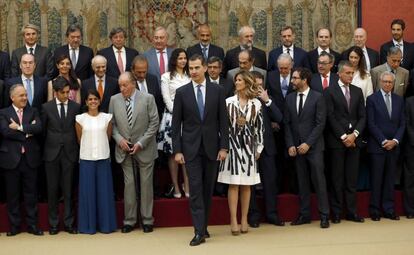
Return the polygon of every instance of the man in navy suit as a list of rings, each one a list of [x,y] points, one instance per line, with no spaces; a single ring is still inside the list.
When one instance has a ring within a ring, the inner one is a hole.
[[[197,246],[204,242],[209,236],[207,229],[210,208],[214,185],[217,174],[218,162],[226,159],[229,143],[229,134],[228,119],[225,101],[224,90],[218,85],[206,81],[205,74],[207,67],[204,58],[200,55],[193,55],[189,60],[189,70],[192,82],[177,89],[173,107],[172,132],[173,153],[175,154],[175,160],[180,164],[185,164],[189,179],[190,191],[190,206],[195,235],[191,241],[189,246]]]
[[[311,89],[312,89],[321,93],[331,85],[337,83],[337,82],[339,78],[337,74],[332,72],[331,71],[334,65],[335,59],[334,55],[331,54],[326,52],[322,52],[318,58],[317,66],[318,70],[318,73],[313,74],[312,77],[310,85]]]
[[[408,42],[403,39],[403,35],[405,28],[405,24],[404,20],[400,19],[394,19],[391,24],[392,40],[383,44],[380,49],[380,63],[382,64],[387,63],[388,49],[394,46],[399,48],[402,52],[401,67],[406,68],[404,69],[410,70],[414,68],[414,47]]]
[[[0,50],[0,80],[6,81],[5,80],[10,77],[10,57],[8,53]]]
[[[133,59],[131,67],[131,71],[135,78],[136,79],[137,87],[140,91],[148,93],[154,96],[157,107],[159,118],[161,120],[164,110],[165,106],[161,92],[160,86],[158,80],[155,76],[148,73],[148,60],[142,55],[138,55]]]
[[[220,75],[222,71],[223,64],[222,60],[219,57],[213,56],[207,60],[207,77],[208,81],[221,85],[224,89],[226,98],[234,95],[234,85],[233,80],[231,80],[224,78],[220,77]]]
[[[0,168],[4,171],[6,186],[8,216],[10,229],[6,236],[13,236],[20,233],[21,222],[20,203],[20,192],[23,191],[23,195],[26,211],[26,222],[28,226],[27,231],[32,234],[37,235],[43,235],[43,232],[37,226],[38,221],[37,206],[37,168],[41,163],[40,147],[35,136],[42,132],[42,124],[37,110],[29,106],[25,88],[20,84],[16,84],[10,87],[10,93],[12,105],[0,111],[0,132],[2,136],[0,147]]]
[[[276,61],[281,53],[288,53],[292,58],[294,63],[294,67],[300,67],[304,66],[304,62],[307,56],[307,52],[301,48],[294,46],[295,38],[295,33],[293,27],[289,26],[285,26],[280,30],[280,34],[282,45],[274,49],[269,52],[268,62],[268,66],[267,70],[272,71],[277,69],[277,65]]]
[[[305,66],[310,69],[312,73],[317,73],[318,71],[317,67],[317,63],[319,55],[323,52],[326,52],[331,54],[334,55],[335,59],[335,63],[332,70],[332,71],[336,73],[338,64],[341,58],[341,55],[337,52],[330,48],[331,41],[332,37],[332,33],[330,29],[326,28],[321,28],[317,30],[316,36],[316,40],[318,47],[308,52],[307,57],[307,59],[305,63]]]
[[[23,84],[26,89],[27,93],[28,104],[33,107],[40,111],[41,109],[41,105],[47,101],[47,78],[41,77],[34,75],[34,71],[36,67],[36,64],[34,55],[26,53],[22,55],[20,63],[21,76],[16,77],[9,79],[6,83],[5,92],[6,96],[10,96],[9,91],[11,86],[15,84]],[[9,106],[11,104],[10,97],[6,102],[5,106]]]
[[[93,73],[91,67],[91,60],[94,54],[91,48],[85,46],[80,44],[82,39],[82,31],[79,25],[75,24],[71,24],[67,29],[66,34],[68,44],[62,46],[54,50],[54,63],[56,63],[57,58],[63,55],[69,56],[71,60],[73,68],[75,72],[77,77],[82,81],[89,78]],[[58,75],[58,71],[56,65],[54,65],[53,77],[56,77]]]
[[[109,35],[112,45],[106,48],[102,49],[97,52],[97,55],[103,55],[107,60],[107,70],[106,74],[115,78],[118,79],[120,74],[126,71],[130,71],[132,61],[135,56],[139,54],[138,51],[132,48],[125,47],[127,36],[126,31],[122,27],[118,27],[112,29]]]
[[[320,228],[329,228],[329,210],[328,197],[324,172],[324,138],[323,133],[326,120],[326,105],[322,93],[310,89],[309,85],[312,74],[307,68],[296,68],[292,74],[292,82],[296,88],[295,92],[289,94],[286,99],[286,105],[284,113],[286,147],[288,151],[289,156],[294,158],[296,171],[298,178],[299,188],[300,210],[299,215],[295,220],[291,222],[291,225],[299,225],[306,224],[311,222],[311,183],[312,183],[318,198],[318,208],[321,220]]]
[[[239,53],[243,50],[251,50],[254,61],[253,65],[264,70],[268,70],[267,69],[266,53],[264,51],[253,46],[253,43],[255,32],[254,28],[249,26],[242,26],[239,31],[239,37],[240,45],[239,45],[232,49],[228,50],[224,59],[224,66],[223,75],[225,76],[229,70],[239,67],[239,63],[238,59]]]
[[[369,134],[367,150],[371,158],[371,193],[369,210],[370,216],[373,221],[380,221],[381,209],[384,211],[384,217],[393,220],[399,220],[399,216],[396,214],[394,206],[394,190],[395,174],[397,170],[397,162],[399,157],[400,147],[399,145],[402,140],[405,129],[404,99],[393,92],[395,77],[393,73],[386,71],[381,74],[381,89],[367,98],[367,122]]]
[[[222,61],[224,58],[224,52],[223,48],[220,47],[213,44],[211,44],[211,29],[209,25],[207,24],[202,24],[198,26],[197,31],[197,37],[199,41],[199,43],[187,48],[187,53],[188,57],[190,57],[195,54],[198,54],[204,57],[206,61],[211,57],[215,56],[216,57],[220,58]]]
[[[100,111],[104,112],[108,112],[109,104],[111,96],[112,96],[120,92],[119,91],[118,80],[110,76],[106,75],[107,71],[107,62],[106,58],[100,55],[96,55],[92,60],[92,68],[95,74],[95,75],[88,79],[82,82],[81,93],[81,105],[84,106],[87,94],[89,89],[96,90],[100,94],[101,100]]]
[[[174,48],[167,47],[168,37],[168,33],[164,27],[157,27],[154,32],[152,43],[154,46],[142,54],[147,58],[148,62],[148,72],[156,77],[157,77],[159,84],[162,73],[168,72],[168,65],[169,59]]]

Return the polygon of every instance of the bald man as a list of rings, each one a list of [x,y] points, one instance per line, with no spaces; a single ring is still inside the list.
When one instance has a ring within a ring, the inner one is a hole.
[[[211,38],[212,34],[210,26],[207,24],[201,24],[197,29],[197,37],[199,41],[200,42],[188,48],[187,49],[187,53],[188,57],[190,57],[195,54],[198,54],[204,57],[205,60],[207,61],[209,58],[214,56],[220,58],[222,61],[224,58],[224,52],[223,48],[220,47],[213,44],[211,44]]]

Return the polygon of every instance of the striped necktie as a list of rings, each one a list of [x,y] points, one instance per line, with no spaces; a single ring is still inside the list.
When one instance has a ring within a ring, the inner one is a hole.
[[[131,98],[129,97],[125,99],[126,106],[126,110],[128,122],[129,126],[132,127],[132,107]]]

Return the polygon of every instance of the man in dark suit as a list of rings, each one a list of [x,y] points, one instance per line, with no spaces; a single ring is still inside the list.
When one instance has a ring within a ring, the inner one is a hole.
[[[264,70],[268,70],[267,69],[266,53],[264,51],[253,46],[253,42],[255,33],[255,31],[252,27],[248,26],[244,26],[240,28],[238,35],[239,34],[240,45],[232,49],[228,50],[224,59],[224,68],[223,75],[225,76],[229,70],[239,67],[239,63],[238,59],[239,53],[243,50],[251,50],[254,61],[254,66],[255,66]]]
[[[265,89],[264,84],[264,76],[258,72],[254,71],[251,73],[255,78],[255,82],[258,84],[260,93],[259,98],[262,104],[263,114],[263,124],[265,128],[263,137],[264,145],[264,149],[261,154],[259,160],[259,168],[260,176],[263,186],[265,206],[265,215],[268,223],[278,226],[284,226],[284,222],[278,217],[276,202],[276,197],[278,188],[277,185],[277,179],[278,171],[276,163],[276,155],[277,151],[272,123],[281,123],[283,115]],[[252,227],[259,227],[259,225],[261,214],[256,202],[256,191],[255,187],[252,187],[248,218],[249,225]]]
[[[326,89],[324,93],[327,106],[327,119],[328,123],[326,133],[326,144],[330,150],[331,159],[336,159],[331,161],[332,193],[331,206],[333,223],[340,223],[344,203],[343,199],[345,196],[345,202],[347,209],[346,219],[355,222],[364,222],[364,219],[357,214],[356,188],[358,175],[360,148],[362,145],[362,140],[360,136],[364,131],[366,120],[366,114],[364,104],[364,97],[361,89],[351,84],[353,77],[354,70],[351,64],[343,59],[338,66],[338,72],[339,78],[338,83],[333,84]]]
[[[228,118],[225,103],[224,90],[218,85],[206,81],[205,74],[207,67],[204,58],[200,55],[193,55],[189,60],[189,70],[192,82],[177,89],[173,107],[172,132],[173,153],[175,154],[175,160],[180,164],[185,164],[189,180],[190,192],[190,206],[195,235],[191,241],[189,246],[195,246],[205,242],[205,238],[210,236],[207,229],[212,194],[216,176],[217,176],[218,161],[226,159],[229,143]]]
[[[362,50],[365,58],[364,59],[366,66],[367,71],[369,71],[373,68],[379,65],[379,54],[376,50],[366,47],[367,35],[367,31],[363,28],[359,28],[355,29],[354,34],[353,41],[354,39],[354,45],[360,47]],[[347,57],[349,54],[349,49],[342,53],[342,59],[344,60],[348,60]]]
[[[0,148],[0,168],[4,171],[6,186],[8,214],[10,229],[6,236],[13,236],[20,233],[21,222],[20,205],[20,192],[22,189],[26,212],[27,232],[36,235],[43,235],[43,233],[37,226],[38,221],[37,214],[37,168],[41,162],[40,148],[34,136],[42,133],[42,126],[38,111],[27,104],[27,94],[25,88],[20,84],[15,84],[10,89],[10,93],[12,105],[0,111],[0,130],[2,137]]]
[[[148,60],[143,55],[139,55],[133,59],[131,67],[131,71],[136,79],[137,87],[140,91],[148,93],[154,96],[157,107],[158,114],[160,121],[164,110],[165,106],[161,92],[160,87],[158,80],[155,76],[148,73]]]
[[[403,39],[403,33],[405,29],[405,24],[404,20],[400,19],[394,19],[391,24],[392,40],[383,44],[380,49],[380,63],[383,64],[387,62],[388,50],[391,47],[397,47],[402,51],[401,67],[406,68],[404,69],[410,70],[414,68],[414,47],[408,42]]]
[[[317,73],[318,71],[317,67],[317,63],[319,55],[323,52],[326,52],[331,54],[334,55],[335,59],[335,63],[332,69],[333,72],[336,72],[338,70],[337,67],[339,62],[341,58],[341,55],[337,52],[330,48],[331,41],[332,37],[332,33],[330,29],[326,28],[319,28],[321,29],[317,30],[316,36],[316,40],[318,47],[308,52],[307,56],[307,60],[305,62],[305,66],[310,69],[312,73]]]
[[[130,71],[131,67],[132,59],[139,54],[138,51],[132,48],[125,47],[127,36],[126,31],[122,27],[118,27],[112,29],[109,35],[112,45],[106,48],[102,49],[97,52],[97,55],[103,55],[107,60],[107,70],[106,74],[113,77],[117,79],[121,73],[126,71]]]
[[[5,98],[8,97],[5,102],[5,106],[9,106],[11,103],[9,95],[9,91],[11,86],[15,84],[23,84],[27,92],[27,98],[29,105],[35,108],[40,112],[42,104],[46,102],[47,98],[47,78],[41,77],[34,75],[34,71],[36,67],[36,64],[34,55],[26,53],[22,55],[20,63],[21,75],[10,79],[6,81],[5,92]]]
[[[223,64],[222,60],[219,57],[213,56],[207,60],[207,71],[206,75],[209,82],[215,83],[220,85],[224,87],[225,93],[226,98],[234,95],[234,85],[233,80],[229,80],[225,78],[220,77],[220,75],[222,71]]]
[[[285,133],[286,145],[289,156],[294,158],[295,166],[298,178],[299,188],[300,210],[299,215],[295,220],[291,222],[291,225],[300,225],[310,223],[311,219],[311,183],[312,183],[318,198],[318,207],[321,221],[320,228],[329,228],[329,210],[328,197],[324,172],[324,139],[323,135],[326,119],[326,105],[322,93],[310,89],[309,85],[312,74],[307,68],[296,68],[292,74],[292,82],[296,88],[295,92],[288,95],[286,99],[286,104],[284,113]]]
[[[45,140],[43,158],[45,162],[45,168],[47,179],[47,184],[48,200],[49,232],[52,236],[59,232],[59,215],[58,211],[59,201],[59,189],[61,189],[64,200],[64,227],[65,231],[71,234],[77,234],[77,230],[73,227],[74,219],[72,195],[73,175],[74,167],[78,160],[79,150],[76,137],[75,128],[75,117],[80,111],[80,105],[68,99],[69,93],[69,82],[64,78],[60,76],[53,81],[53,89],[56,95],[56,98],[42,105],[41,117],[45,136]]]
[[[0,50],[0,80],[2,80],[4,81],[10,77],[10,57],[8,53]]]
[[[318,58],[317,66],[318,70],[318,73],[313,74],[312,77],[310,85],[311,89],[312,89],[321,93],[331,85],[337,83],[337,82],[339,78],[337,74],[332,72],[331,71],[334,65],[335,59],[334,55],[331,54],[326,52],[322,52]]]
[[[22,33],[25,45],[23,47],[13,50],[11,60],[11,76],[14,77],[21,75],[20,65],[20,61],[23,54],[31,54],[35,56],[36,64],[36,68],[34,72],[35,76],[44,77],[47,79],[52,79],[54,65],[53,62],[52,53],[49,49],[38,44],[38,41],[40,33],[40,29],[38,26],[29,23],[24,26],[22,30]]]
[[[91,60],[92,64],[92,68],[95,74],[95,75],[88,79],[82,82],[81,93],[81,104],[84,108],[87,94],[89,89],[96,90],[100,94],[101,100],[100,111],[108,113],[109,104],[111,96],[115,95],[115,94],[119,93],[119,88],[117,79],[110,76],[106,75],[107,71],[107,62],[106,58],[100,55],[97,55]]]
[[[199,41],[199,43],[187,48],[187,53],[188,57],[190,57],[195,54],[198,54],[204,57],[206,61],[211,57],[215,56],[216,57],[220,58],[222,61],[224,58],[224,52],[223,48],[220,47],[213,44],[211,44],[211,29],[209,25],[207,24],[202,24],[198,26],[197,31],[197,37]]]
[[[414,161],[412,160],[414,156],[414,97],[410,97],[406,99],[405,111],[406,121],[406,135],[404,143],[405,146],[404,151],[404,155],[405,165],[403,174],[404,178],[403,183],[403,200],[404,208],[406,215],[408,219],[414,219]]]
[[[239,66],[230,70],[228,70],[226,78],[233,81],[235,76],[240,70],[251,71],[257,71],[261,73],[265,78],[266,80],[266,75],[267,71],[256,66],[254,66],[254,59],[252,51],[248,50],[243,50],[238,53],[238,58]]]
[[[274,49],[269,52],[268,62],[268,66],[267,70],[272,71],[277,69],[277,60],[280,54],[285,53],[289,54],[293,58],[294,67],[303,67],[307,56],[307,52],[301,48],[294,46],[295,38],[295,33],[293,27],[289,26],[285,26],[280,30],[280,34],[282,45]]]
[[[91,67],[91,60],[94,55],[92,49],[80,44],[82,39],[82,31],[79,25],[75,24],[71,24],[67,29],[66,34],[68,44],[62,46],[54,50],[54,64],[61,55],[65,55],[70,57],[72,63],[72,67],[75,72],[77,77],[82,81],[89,78],[93,73]],[[56,77],[58,75],[58,71],[56,65],[54,65],[53,77]]]
[[[399,220],[399,216],[396,214],[394,206],[394,188],[395,176],[400,149],[399,145],[402,140],[405,129],[404,102],[403,98],[392,92],[395,79],[393,73],[386,71],[381,74],[381,89],[367,98],[367,122],[369,134],[367,150],[371,158],[371,191],[369,211],[372,221],[380,221],[381,209],[384,211],[384,217],[393,220]]]

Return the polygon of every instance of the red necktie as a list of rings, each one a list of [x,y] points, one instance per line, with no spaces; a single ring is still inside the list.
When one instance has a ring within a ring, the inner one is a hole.
[[[159,51],[160,56],[159,60],[160,68],[160,75],[164,74],[165,72],[165,64],[163,55],[163,51]]]
[[[22,125],[23,119],[23,111],[22,109],[18,109],[17,111],[20,125]],[[25,153],[25,149],[23,145],[22,145],[21,149],[21,153],[23,154]]]
[[[328,89],[328,82],[327,77],[323,77],[323,82],[322,83],[323,89],[324,91],[327,87]]]

